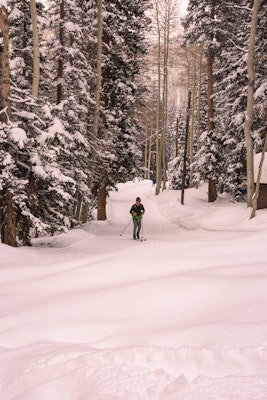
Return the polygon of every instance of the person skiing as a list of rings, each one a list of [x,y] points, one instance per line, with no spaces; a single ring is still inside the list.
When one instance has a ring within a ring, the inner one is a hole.
[[[138,197],[137,196],[136,201],[132,206],[130,210],[130,212],[133,218],[133,238],[134,240],[139,239],[139,236],[141,228],[141,223],[142,217],[145,211],[145,209],[141,201],[140,197]]]

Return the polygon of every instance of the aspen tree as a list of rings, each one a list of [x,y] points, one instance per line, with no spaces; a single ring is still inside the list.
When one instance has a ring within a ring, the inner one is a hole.
[[[9,38],[8,15],[6,7],[3,5],[0,6],[0,37],[2,40],[0,44],[0,123],[4,126],[8,124],[11,115],[10,92],[10,78],[9,55]],[[8,179],[6,179],[1,191],[0,209],[1,211],[0,219],[1,227],[1,239],[2,243],[15,247],[17,246],[16,235],[16,227],[15,214],[13,206],[13,198],[12,191],[10,187],[11,186]],[[9,146],[7,143],[6,152],[10,151]]]
[[[102,84],[102,37],[103,31],[102,8],[102,0],[98,0],[97,5],[97,21],[98,25],[97,36],[97,57],[96,64],[97,62],[96,81],[95,104],[94,116],[93,129],[93,133],[96,140],[99,138],[100,109],[100,105]],[[106,220],[106,195],[107,197],[105,178],[104,173],[102,173],[103,177],[101,175],[98,186],[97,209],[97,220]],[[94,151],[94,160],[96,163],[97,156],[96,152]]]
[[[170,35],[171,23],[175,17],[176,7],[176,0],[167,0],[161,1],[159,0],[155,0],[154,4],[155,12],[157,43],[157,114],[156,119],[157,123],[156,130],[156,186],[155,194],[159,194],[162,184],[162,190],[164,190],[166,186],[166,141],[168,117],[168,69],[169,57]]]
[[[163,180],[162,185],[162,190],[166,189],[166,182],[167,178],[166,173],[166,143],[168,111],[168,72],[169,50],[170,31],[171,7],[171,3],[169,0],[165,0],[165,8],[164,25],[163,36],[164,34],[163,47],[163,94],[162,127],[162,141],[161,145],[162,147],[161,151],[162,155],[162,176]]]
[[[158,33],[157,40],[157,97],[156,121],[156,186],[155,193],[156,195],[160,193],[161,184],[162,180],[162,163],[161,146],[160,123],[161,96],[161,30],[159,10],[159,5],[157,0],[155,5],[156,9],[156,13],[157,35]]]
[[[208,132],[212,135],[214,131],[214,116],[213,93],[213,75],[214,53],[210,43],[207,50],[207,59],[208,81],[208,88],[207,92],[208,98],[207,102],[208,110]],[[214,202],[217,198],[217,194],[216,185],[215,181],[213,177],[209,177],[208,182],[208,202]],[[210,0],[210,15],[212,20],[214,20],[215,10],[215,0]],[[213,40],[213,34],[211,38]]]
[[[247,60],[247,70],[249,79],[247,93],[247,107],[245,115],[244,133],[246,141],[247,163],[247,206],[250,207],[252,206],[252,199],[254,191],[254,178],[253,155],[253,143],[251,133],[251,129],[253,118],[253,99],[254,95],[255,75],[254,57],[255,53],[255,42],[257,26],[257,22],[258,12],[261,0],[254,0],[251,21],[251,27],[249,41]]]

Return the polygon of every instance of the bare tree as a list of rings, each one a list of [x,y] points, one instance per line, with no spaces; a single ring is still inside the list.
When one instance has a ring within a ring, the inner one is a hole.
[[[252,206],[252,201],[254,190],[254,178],[253,155],[253,143],[251,133],[251,129],[253,118],[253,101],[254,93],[255,71],[254,61],[255,49],[255,42],[257,26],[257,22],[258,12],[260,6],[261,0],[254,0],[251,22],[251,27],[249,41],[247,61],[247,68],[249,80],[248,84],[247,95],[247,107],[245,115],[244,134],[245,134],[247,157],[247,206],[250,207]]]
[[[171,1],[165,0],[165,5],[164,26],[163,33],[164,37],[163,44],[163,96],[162,119],[162,140],[161,144],[162,148],[161,147],[162,161],[162,176],[163,180],[162,189],[163,191],[166,187],[167,173],[166,158],[166,137],[167,133],[168,113],[168,72],[169,52],[170,30],[171,14],[172,10],[172,6]]]
[[[161,149],[160,140],[160,119],[161,97],[161,26],[160,22],[159,5],[157,0],[155,5],[156,9],[156,17],[158,38],[157,69],[157,74],[158,72],[157,79],[157,101],[156,124],[156,189],[155,194],[159,194],[161,186],[162,178],[162,157],[160,149]]]
[[[10,78],[9,55],[9,40],[8,17],[6,6],[0,5],[0,41],[1,39],[0,48],[0,122],[4,125],[8,124],[11,116],[10,91]],[[15,247],[17,246],[16,235],[16,225],[15,214],[13,206],[13,197],[7,179],[5,184],[2,188],[0,195],[0,205],[1,239],[2,243]],[[6,152],[10,151],[9,145],[6,143],[5,148]]]
[[[209,44],[207,51],[207,61],[208,83],[208,88],[207,92],[208,96],[207,102],[208,110],[208,132],[212,133],[214,130],[214,117],[213,94],[213,72],[214,54],[213,50]],[[208,181],[208,202],[214,202],[217,198],[217,194],[216,185],[214,179],[210,177]],[[214,19],[215,13],[215,0],[210,0],[210,13],[211,19]]]
[[[154,0],[154,6],[156,26],[157,50],[157,95],[156,138],[156,188],[155,193],[159,194],[161,188],[161,184],[163,183],[162,188],[164,190],[166,183],[166,140],[168,116],[168,69],[169,57],[170,35],[171,27],[176,15],[176,6],[177,8],[176,0],[166,0],[162,1],[158,0]]]

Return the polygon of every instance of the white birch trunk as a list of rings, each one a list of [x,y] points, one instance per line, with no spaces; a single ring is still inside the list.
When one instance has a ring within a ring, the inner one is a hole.
[[[253,143],[251,135],[251,129],[253,118],[254,89],[255,73],[254,63],[255,45],[255,41],[257,25],[257,19],[260,2],[260,0],[254,0],[251,22],[251,27],[248,50],[247,63],[247,69],[249,80],[248,84],[247,97],[247,107],[245,117],[244,131],[246,143],[247,159],[247,206],[252,208],[252,201],[254,190],[254,178],[253,155]]]
[[[162,143],[162,147],[161,151],[162,157],[162,169],[163,181],[162,190],[165,190],[166,186],[167,174],[166,167],[167,169],[166,162],[166,141],[168,117],[168,69],[169,47],[170,23],[170,2],[168,1],[165,5],[166,7],[165,12],[164,35],[164,43],[163,52],[164,56],[163,61],[163,116]]]
[[[156,3],[156,13],[158,33],[158,48],[157,71],[157,100],[156,123],[156,187],[155,194],[159,194],[160,192],[162,177],[161,151],[160,140],[160,111],[161,89],[161,32],[159,18],[159,14],[158,3]]]

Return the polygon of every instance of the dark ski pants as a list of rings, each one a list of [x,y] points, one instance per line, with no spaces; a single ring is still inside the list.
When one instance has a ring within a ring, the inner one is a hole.
[[[133,218],[133,226],[134,224],[133,232],[133,236],[136,237],[136,234],[139,238],[139,234],[141,229],[141,219],[139,220],[135,220],[137,219]]]

